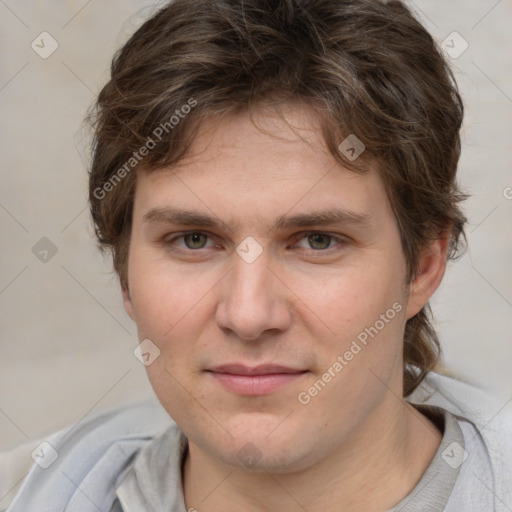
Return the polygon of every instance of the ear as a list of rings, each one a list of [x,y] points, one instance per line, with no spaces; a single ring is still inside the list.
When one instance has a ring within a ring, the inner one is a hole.
[[[446,269],[450,230],[446,229],[440,235],[440,237],[433,241],[422,253],[418,268],[418,272],[415,278],[409,285],[409,294],[406,312],[406,318],[410,319],[422,309],[440,285]]]
[[[129,290],[126,286],[126,288],[122,287],[122,293],[124,306],[125,310],[129,316],[134,322],[135,320],[133,309],[133,306]]]

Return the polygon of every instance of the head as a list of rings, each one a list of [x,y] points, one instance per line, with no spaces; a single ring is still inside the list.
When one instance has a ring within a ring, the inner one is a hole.
[[[407,397],[436,364],[440,349],[427,303],[443,277],[447,259],[456,257],[464,237],[460,193],[456,180],[463,108],[452,74],[430,35],[401,2],[366,0],[244,0],[175,0],[144,23],[113,59],[110,82],[102,89],[90,118],[95,130],[90,182],[90,206],[100,247],[111,251],[128,313],[137,323],[140,339],[150,338],[162,353],[147,372],[159,399],[188,436],[207,448],[220,433],[240,446],[260,432],[270,432],[289,410],[298,410],[273,439],[284,461],[300,441],[303,461],[315,453],[312,417],[338,432],[348,432],[376,410],[386,392],[383,382]],[[284,364],[304,372],[281,390],[262,396],[241,396],[211,378],[211,368],[238,361]],[[320,220],[311,225],[312,213],[344,210],[339,222]],[[295,216],[295,225],[284,219]]]

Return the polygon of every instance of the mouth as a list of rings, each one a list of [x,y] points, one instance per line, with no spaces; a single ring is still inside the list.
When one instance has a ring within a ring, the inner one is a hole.
[[[300,378],[309,371],[278,365],[261,365],[254,367],[250,367],[238,364],[230,364],[216,367],[206,370],[221,386],[237,394],[242,395],[262,396],[272,393],[300,379]]]

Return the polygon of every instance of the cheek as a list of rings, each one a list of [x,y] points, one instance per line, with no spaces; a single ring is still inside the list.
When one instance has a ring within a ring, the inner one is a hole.
[[[194,411],[194,404],[189,391],[195,389],[195,398],[199,399],[194,383],[199,374],[201,361],[201,353],[208,350],[206,346],[215,333],[209,336],[205,329],[211,329],[212,325],[210,321],[214,313],[215,287],[222,275],[213,269],[195,268],[191,265],[187,270],[183,266],[178,269],[168,261],[151,260],[133,257],[131,280],[133,306],[139,339],[150,339],[160,349],[160,356],[146,370],[151,384],[159,398],[169,411]]]
[[[401,276],[392,268],[383,268],[379,265],[367,265],[340,269],[321,279],[313,278],[295,281],[294,290],[304,303],[304,308],[309,308],[314,315],[308,314],[314,324],[323,325],[331,335],[336,335],[345,340],[357,335],[361,330],[372,325],[397,302],[403,305],[403,291],[401,285]]]
[[[131,263],[131,273],[130,286],[132,293],[132,300],[136,322],[142,335],[164,341],[185,322],[191,329],[200,324],[199,319],[205,312],[205,307],[208,303],[209,294],[214,288],[219,279],[218,273],[209,272],[205,269],[178,267],[166,261],[133,257]]]
[[[382,385],[381,380],[387,382],[392,374],[401,374],[402,368],[401,358],[405,308],[400,268],[367,262],[369,264],[345,269],[320,283],[312,280],[301,288],[299,296],[308,297],[306,304],[318,317],[310,315],[316,348],[319,355],[319,373],[329,380],[330,376],[326,372],[336,375],[318,403],[333,401],[350,409],[355,402],[364,402],[366,396],[379,395]]]
[[[327,411],[334,409],[348,411],[360,410],[361,416],[370,411],[389,390],[384,383],[392,383],[396,393],[400,393],[400,385],[394,382],[402,373],[402,343],[405,320],[405,309],[399,277],[382,271],[374,272],[368,267],[365,271],[354,269],[341,278],[332,279],[330,284],[315,288],[315,303],[308,306],[317,313],[322,322],[316,321],[316,330],[313,335],[319,359],[317,373],[302,391],[312,397],[312,406],[319,421],[325,416],[325,421],[329,420]],[[340,415],[339,420],[347,421],[346,417]],[[319,327],[328,335],[320,334]]]

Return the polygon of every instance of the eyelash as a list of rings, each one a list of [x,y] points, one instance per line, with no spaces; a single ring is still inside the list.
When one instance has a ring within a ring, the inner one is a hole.
[[[330,254],[335,250],[340,250],[340,248],[345,246],[348,242],[346,237],[337,236],[321,231],[311,231],[309,232],[300,233],[301,236],[296,239],[297,242],[305,238],[307,238],[313,235],[324,235],[330,238],[330,242],[333,241],[338,242],[334,246],[323,249],[312,249],[314,248],[307,249],[301,248],[304,250],[309,251],[319,256]],[[188,231],[176,236],[171,239],[164,242],[166,246],[173,246],[177,240],[182,239],[188,235],[206,235],[210,241],[212,239],[207,232],[197,231]],[[199,253],[202,249],[206,249],[208,247],[203,247],[199,249],[192,249],[185,247],[181,247],[176,250],[190,253],[195,252]]]

